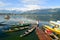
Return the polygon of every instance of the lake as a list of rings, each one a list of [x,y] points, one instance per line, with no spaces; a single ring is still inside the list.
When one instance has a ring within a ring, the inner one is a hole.
[[[19,21],[28,21],[29,23],[30,19],[24,18],[24,17],[17,15],[16,16],[10,16],[10,19],[9,20],[7,20],[3,18],[5,17],[5,15],[2,15],[2,16],[0,15],[0,23],[5,22],[7,25],[4,26],[0,26],[0,40],[38,40],[38,38],[34,30],[33,32],[26,36],[21,38],[19,35],[20,35],[25,32],[24,31],[26,31],[27,29],[24,30],[18,31],[17,32],[12,32],[12,33],[3,33],[1,30],[2,28],[6,27],[8,25],[8,27],[10,27],[10,25],[12,25],[13,24],[14,25],[14,24],[18,24],[19,23]],[[39,23],[40,25],[40,27],[45,24],[48,24],[48,22],[42,21]],[[34,19],[33,21],[35,21]],[[32,19],[31,19],[32,20]]]

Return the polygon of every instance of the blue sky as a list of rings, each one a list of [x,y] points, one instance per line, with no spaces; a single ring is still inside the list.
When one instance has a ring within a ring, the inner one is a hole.
[[[2,9],[15,10],[24,10],[22,11],[29,10],[39,9],[50,8],[60,8],[60,0],[0,0],[0,11]]]

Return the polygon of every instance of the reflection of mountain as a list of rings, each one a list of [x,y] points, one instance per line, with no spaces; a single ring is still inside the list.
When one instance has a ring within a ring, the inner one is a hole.
[[[59,16],[60,18],[60,8],[55,8],[57,9],[46,9],[38,10],[40,9],[34,10],[33,10],[25,12],[22,14],[20,15],[29,15],[28,18],[31,18],[29,17],[33,18],[32,17],[38,19],[47,21],[45,20],[60,20]],[[39,16],[35,17],[37,14]],[[32,15],[36,15],[34,16]],[[30,17],[30,15],[31,15],[31,16]]]

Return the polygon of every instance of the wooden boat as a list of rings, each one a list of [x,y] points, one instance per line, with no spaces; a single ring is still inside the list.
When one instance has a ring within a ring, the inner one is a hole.
[[[19,36],[21,37],[25,36],[31,33],[35,28],[35,27],[32,28],[24,32],[25,33]]]
[[[47,29],[48,29],[56,33],[56,34],[60,34],[60,23],[59,23],[56,21],[50,21],[50,25],[44,25],[44,28]]]
[[[49,27],[51,26],[45,25],[44,24],[45,27],[43,28],[48,29],[56,33],[56,34],[60,34],[60,30]]]
[[[4,26],[8,24],[0,24],[0,26]]]
[[[6,14],[5,19],[10,19],[10,17],[11,16],[7,15]]]
[[[60,26],[60,25],[59,21],[50,21],[50,24],[53,26],[57,25]]]
[[[14,28],[23,27],[30,26],[30,24],[22,24],[24,25],[18,24],[20,25],[11,25],[13,29]]]
[[[30,27],[26,26],[28,27],[23,27],[15,28],[7,30],[1,30],[4,32],[13,32],[25,29],[28,29]]]

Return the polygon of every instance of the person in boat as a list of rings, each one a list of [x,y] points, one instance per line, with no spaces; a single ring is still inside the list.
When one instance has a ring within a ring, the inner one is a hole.
[[[40,23],[39,19],[36,23],[37,23],[37,27],[39,27],[39,21]]]

